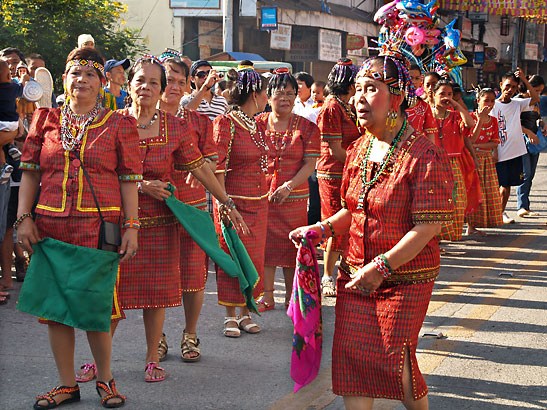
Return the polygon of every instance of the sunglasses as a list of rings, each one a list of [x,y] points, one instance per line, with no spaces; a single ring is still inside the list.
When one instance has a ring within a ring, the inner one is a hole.
[[[199,78],[199,79],[203,79],[209,76],[210,70],[208,71],[202,71],[196,72],[195,76]],[[225,77],[224,76],[224,74],[222,73],[218,73],[218,77],[221,78]]]

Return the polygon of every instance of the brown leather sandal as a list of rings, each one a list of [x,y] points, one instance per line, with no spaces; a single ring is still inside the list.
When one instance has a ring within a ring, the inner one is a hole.
[[[168,346],[166,340],[166,335],[162,332],[162,336],[159,342],[158,349],[158,351],[159,361],[163,361],[165,359],[168,352]]]
[[[200,341],[195,333],[192,334],[185,331],[184,330],[181,342],[181,357],[184,362],[196,362],[201,359],[200,346]],[[198,354],[195,356],[187,357],[188,353],[193,353]]]

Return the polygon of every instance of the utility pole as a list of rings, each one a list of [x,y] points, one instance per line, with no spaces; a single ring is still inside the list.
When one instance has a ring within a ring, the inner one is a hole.
[[[234,31],[233,22],[233,0],[223,0],[223,38],[224,52],[233,52],[233,29]]]
[[[512,50],[512,71],[515,72],[518,66],[519,49],[520,31],[520,19],[519,17],[515,17],[514,26],[514,30]]]

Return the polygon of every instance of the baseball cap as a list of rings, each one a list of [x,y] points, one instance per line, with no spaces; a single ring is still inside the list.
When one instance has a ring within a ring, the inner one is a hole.
[[[207,61],[202,59],[196,61],[191,65],[190,72],[191,76],[195,76],[197,69],[204,66],[213,68],[212,67],[211,64]]]
[[[113,68],[121,65],[125,71],[130,66],[130,62],[128,58],[119,61],[114,59],[112,59],[107,61],[104,66],[104,72],[106,73],[110,71]]]

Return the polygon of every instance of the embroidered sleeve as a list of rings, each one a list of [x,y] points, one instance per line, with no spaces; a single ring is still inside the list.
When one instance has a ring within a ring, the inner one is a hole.
[[[337,105],[325,105],[321,110],[318,116],[317,121],[317,125],[320,131],[321,139],[328,142],[338,141],[342,141],[342,117],[343,113],[339,110]]]
[[[445,154],[435,147],[431,147],[417,158],[412,171],[412,187],[413,197],[411,207],[412,220],[414,224],[423,223],[442,223],[449,222],[453,219],[454,206],[453,195],[454,187],[454,183],[448,158]]]
[[[213,140],[216,145],[218,154],[218,160],[216,173],[224,173],[227,159],[229,156],[229,149],[231,146],[231,139],[233,123],[225,114],[216,118],[213,123]]]
[[[209,160],[216,161],[218,158],[217,148],[213,138],[213,127],[212,122],[209,117],[203,114],[194,111],[191,113],[195,114],[196,131],[198,135],[199,139],[199,148],[204,158],[211,159]]]
[[[314,157],[316,158],[320,156],[320,135],[319,128],[313,123],[307,120],[307,126],[303,135],[304,151],[304,158],[309,157]]]
[[[32,171],[40,171],[40,156],[43,144],[44,126],[49,113],[49,108],[40,108],[35,111],[27,138],[26,138],[19,167],[21,170]]]
[[[123,116],[119,122],[117,130],[117,155],[118,165],[116,170],[120,181],[141,181],[143,172],[139,149],[139,137],[136,120],[132,117],[127,116]]]
[[[423,130],[425,134],[438,134],[438,126],[431,109],[429,105],[430,104],[425,103],[425,114]]]

